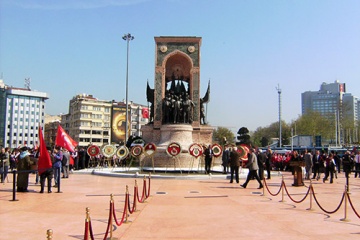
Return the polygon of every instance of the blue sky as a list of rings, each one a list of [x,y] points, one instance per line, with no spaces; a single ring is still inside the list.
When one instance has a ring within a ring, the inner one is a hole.
[[[6,84],[23,88],[25,78],[31,77],[31,89],[49,93],[50,98],[47,102],[46,111],[52,115],[68,112],[68,101],[77,94],[84,93],[90,94],[102,100],[125,100],[126,58],[126,43],[121,36],[130,32],[135,38],[130,44],[129,71],[129,100],[146,105],[146,80],[153,88],[154,76],[155,36],[193,36],[202,37],[201,56],[201,95],[205,93],[207,82],[211,79],[211,101],[207,106],[210,125],[227,127],[235,131],[244,126],[252,130],[278,121],[278,100],[277,85],[282,91],[282,119],[289,123],[301,114],[301,92],[318,90],[322,82],[332,83],[337,79],[346,84],[346,91],[360,97],[360,0],[301,0],[296,1],[286,0],[105,0],[1,0],[0,5],[0,71]]]

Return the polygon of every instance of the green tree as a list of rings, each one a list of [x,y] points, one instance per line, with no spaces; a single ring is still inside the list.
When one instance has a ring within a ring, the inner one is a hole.
[[[310,111],[305,114],[301,115],[296,121],[296,127],[298,136],[299,135],[310,135],[314,137],[318,135],[322,136],[322,139],[331,139],[334,135],[335,129],[334,125],[334,121],[332,121],[328,118],[323,116],[318,112],[312,111]],[[315,140],[314,138],[313,141]]]
[[[238,133],[237,139],[239,141],[235,143],[238,145],[243,144],[252,145],[250,138],[249,130],[246,127],[242,127],[238,130],[237,135]]]
[[[213,140],[214,142],[218,142],[221,145],[229,144],[233,144],[234,142],[234,134],[230,129],[223,127],[219,127],[216,129],[214,129],[213,134]]]

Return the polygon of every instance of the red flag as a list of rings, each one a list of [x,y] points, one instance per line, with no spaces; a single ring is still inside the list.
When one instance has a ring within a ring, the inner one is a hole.
[[[40,175],[48,169],[52,167],[52,164],[51,159],[44,140],[41,127],[39,125],[39,140],[40,144],[38,164],[38,171]]]
[[[55,143],[56,145],[64,148],[71,152],[74,152],[74,148],[78,145],[77,142],[72,139],[65,131],[61,126],[59,123],[58,128]]]
[[[149,118],[149,109],[147,108],[142,108],[142,117],[145,118]]]

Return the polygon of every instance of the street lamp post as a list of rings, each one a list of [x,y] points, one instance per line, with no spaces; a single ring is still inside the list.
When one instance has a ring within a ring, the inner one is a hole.
[[[278,92],[278,100],[279,104],[278,102],[279,108],[279,147],[282,147],[282,131],[281,116],[281,90],[278,84],[278,87],[276,89]]]
[[[126,34],[121,38],[126,41],[127,41],[127,56],[126,73],[126,114],[125,119],[126,117],[125,124],[125,144],[126,144],[128,137],[128,71],[129,53],[129,42],[134,39],[134,35],[133,37],[130,33]]]

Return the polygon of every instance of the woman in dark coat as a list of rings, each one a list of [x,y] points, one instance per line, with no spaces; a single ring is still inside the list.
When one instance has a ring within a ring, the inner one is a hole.
[[[18,159],[17,168],[18,172],[17,179],[17,192],[28,192],[28,188],[29,174],[31,169],[31,165],[35,164],[34,163],[31,159],[29,155],[29,153],[27,147],[24,147],[20,149],[20,154]]]

